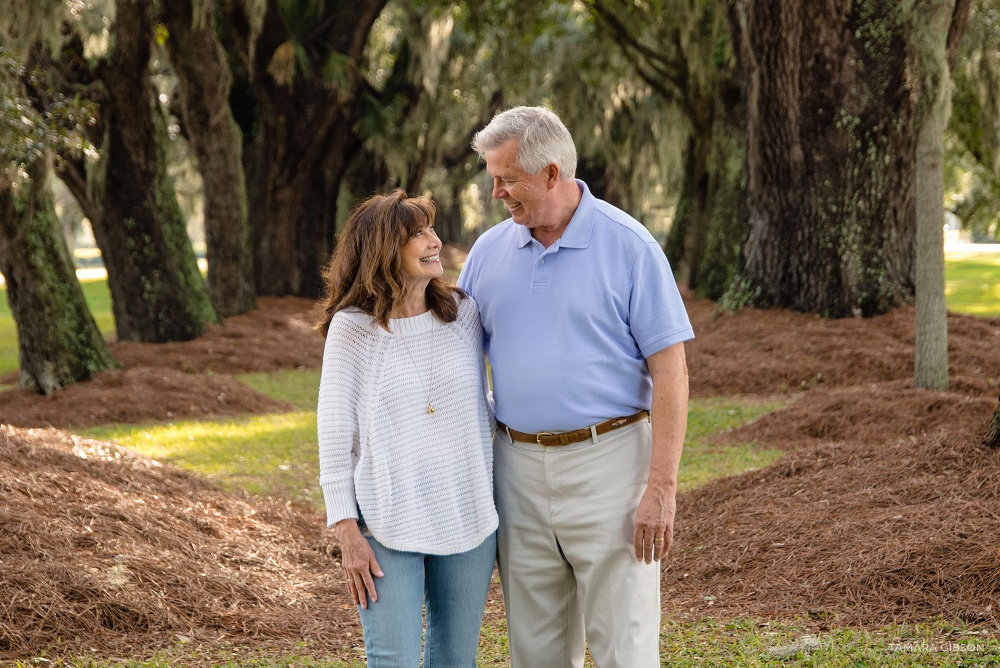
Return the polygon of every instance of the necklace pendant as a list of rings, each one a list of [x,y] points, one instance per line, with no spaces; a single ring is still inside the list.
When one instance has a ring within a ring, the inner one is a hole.
[[[432,404],[428,404],[428,406],[427,410],[428,414],[432,414],[435,413],[436,409],[435,408]]]

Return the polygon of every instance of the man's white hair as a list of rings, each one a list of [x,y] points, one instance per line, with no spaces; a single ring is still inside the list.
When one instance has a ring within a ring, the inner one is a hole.
[[[558,165],[561,181],[574,179],[577,162],[576,149],[571,135],[557,115],[544,107],[517,106],[499,113],[493,117],[489,124],[475,135],[472,141],[472,147],[484,160],[486,151],[495,149],[512,140],[518,140],[517,165],[529,174],[537,174],[549,164]]]

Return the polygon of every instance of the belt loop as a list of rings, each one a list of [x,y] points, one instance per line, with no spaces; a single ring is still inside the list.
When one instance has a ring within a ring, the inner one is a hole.
[[[590,427],[591,437],[594,444],[600,443],[599,436],[596,430],[596,425],[591,425]]]
[[[510,431],[509,427],[505,424],[504,425],[504,430],[508,436],[508,437],[513,444],[514,440],[510,432]]]

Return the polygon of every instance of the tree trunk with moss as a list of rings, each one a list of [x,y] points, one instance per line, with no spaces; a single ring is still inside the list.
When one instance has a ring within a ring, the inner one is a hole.
[[[344,173],[363,142],[361,116],[370,92],[360,71],[368,35],[387,0],[327,0],[309,5],[282,5],[274,0],[253,7],[241,0],[223,0],[220,4],[229,31],[249,75],[259,109],[258,126],[248,184],[251,237],[254,255],[257,294],[317,296],[322,288],[321,271],[334,245],[338,194]],[[297,35],[282,18],[282,11],[291,12],[312,28]]]
[[[102,370],[118,366],[108,349],[87,306],[56,216],[48,180],[49,167],[39,161],[29,167],[30,179],[12,187],[11,178],[5,176],[0,182],[0,271],[7,282],[7,296],[17,329],[20,367],[19,383],[22,387],[48,395],[70,383],[86,380]]]
[[[185,221],[177,202],[174,183],[167,173],[165,151],[166,134],[165,119],[157,103],[148,72],[153,23],[152,4],[118,0],[113,49],[101,75],[108,98],[101,108],[102,138],[102,158],[92,179],[95,199],[102,208],[93,228],[107,268],[119,340],[162,342],[188,340],[199,336],[208,324],[218,321],[187,234]]]
[[[747,110],[748,213],[749,237],[744,247],[745,269],[736,300],[761,306],[786,307],[831,317],[875,315],[912,299],[914,290],[914,107],[907,64],[903,11],[898,0],[830,0],[826,2],[739,0],[730,6],[731,32],[740,59]]]
[[[727,298],[734,303],[791,308],[833,317],[874,315],[914,299],[916,275],[916,240],[917,112],[914,85],[925,75],[911,55],[914,36],[908,16],[914,5],[893,0],[844,0],[772,2],[764,0],[738,0],[728,5],[730,32],[740,60],[747,111],[747,142],[749,235],[743,251],[745,268]],[[950,47],[959,40],[969,0],[959,0],[943,22]]]
[[[708,232],[709,186],[712,178],[708,168],[714,159],[712,155],[711,118],[705,118],[708,128],[694,129],[688,140],[680,198],[665,246],[665,252],[680,281],[692,288],[697,288]]]
[[[207,283],[213,305],[220,316],[236,315],[254,308],[253,261],[250,245],[247,202],[242,163],[242,138],[233,117],[228,98],[232,80],[225,53],[212,28],[212,4],[203,2],[197,15],[192,0],[162,0],[159,14],[169,31],[166,46],[178,80],[185,133],[197,158],[204,185],[204,210],[208,268]]]

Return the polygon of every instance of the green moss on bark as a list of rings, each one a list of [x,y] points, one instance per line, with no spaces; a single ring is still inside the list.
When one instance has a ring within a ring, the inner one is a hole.
[[[0,195],[0,201],[8,197],[10,206],[0,206],[0,240],[5,248],[0,254],[0,268],[8,281],[7,294],[17,327],[20,363],[20,386],[48,395],[68,384],[89,379],[102,370],[119,366],[110,353],[90,313],[70,259],[54,208],[46,177],[47,171],[44,165],[36,165],[32,172],[32,180]]]

